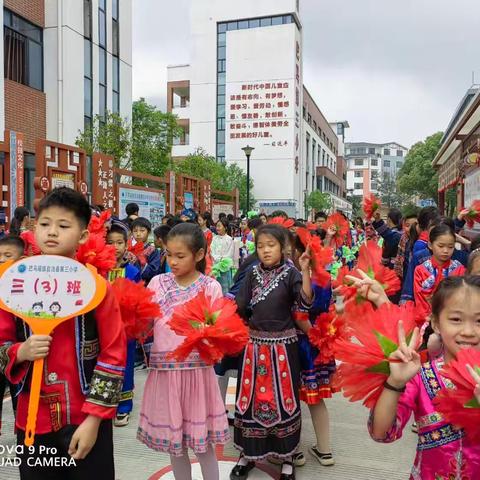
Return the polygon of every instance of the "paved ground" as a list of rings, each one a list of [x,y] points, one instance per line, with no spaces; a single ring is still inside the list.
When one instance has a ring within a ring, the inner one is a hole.
[[[371,441],[366,430],[367,411],[362,405],[349,403],[339,395],[327,402],[331,417],[333,451],[337,465],[331,467],[322,467],[306,452],[307,464],[303,467],[297,469],[297,480],[329,479],[334,480],[394,480],[407,479],[410,467],[413,461],[416,439],[416,435],[409,431],[405,432],[405,438],[392,445],[380,445]],[[137,393],[132,418],[129,427],[115,428],[116,470],[117,480],[173,480],[173,475],[168,472],[168,456],[151,451],[135,439],[139,404],[146,375],[145,371],[136,372]],[[2,435],[0,439],[0,453],[3,446],[15,444],[11,404],[9,400],[4,403]],[[237,455],[235,450],[230,445],[225,448],[222,456],[225,460],[220,462],[221,480],[228,480],[228,474]],[[305,453],[314,440],[314,436],[307,409],[305,409],[302,436],[302,443]],[[278,468],[266,465],[266,472],[256,471],[250,475],[249,480],[256,480],[278,478]],[[19,477],[15,467],[0,466],[0,480],[17,480]],[[202,480],[197,464],[192,471],[194,480]],[[0,465],[4,456],[0,455]]]

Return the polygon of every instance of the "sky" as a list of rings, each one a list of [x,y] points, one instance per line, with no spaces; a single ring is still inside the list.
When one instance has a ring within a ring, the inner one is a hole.
[[[346,133],[346,141],[363,141],[375,143],[397,142],[407,147],[446,127],[465,92],[472,84],[472,71],[480,84],[480,30],[478,23],[480,4],[477,0],[300,0],[303,29],[304,82],[328,121],[349,120],[350,128]],[[142,97],[164,110],[166,106],[167,65],[189,63],[189,6],[191,1],[209,1],[201,0],[133,0],[133,99]]]

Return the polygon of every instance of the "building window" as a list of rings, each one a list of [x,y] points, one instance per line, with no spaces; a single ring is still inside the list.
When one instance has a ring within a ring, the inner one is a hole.
[[[114,56],[112,59],[112,110],[115,114],[120,112],[120,71],[119,69],[120,65],[119,58]]]
[[[376,182],[372,182],[371,184],[371,188],[372,190],[376,190],[377,188],[377,184]]]
[[[396,155],[398,157],[403,157],[403,151],[401,150],[397,150]]]
[[[98,24],[99,28],[98,33],[99,31],[99,46],[106,48],[106,9],[105,0],[99,0]]]
[[[112,0],[112,111],[117,114],[120,113],[120,70],[119,47],[119,0]]]
[[[385,156],[390,156],[390,149],[384,149],[383,153],[384,153]]]
[[[389,169],[390,165],[390,161],[388,160],[384,160],[383,165],[385,166],[383,167],[388,167]]]
[[[396,164],[397,169],[399,169],[403,166],[403,162],[399,161],[397,161]]]
[[[363,184],[361,183],[354,183],[354,189],[356,190],[360,190],[358,189],[362,190],[363,188]]]
[[[371,159],[371,166],[378,166],[378,160],[376,159]]]
[[[85,0],[83,1],[84,11],[84,37],[89,38],[91,39],[92,33],[92,7],[91,0]]]
[[[360,178],[363,177],[363,172],[361,171],[355,171],[354,173],[354,177],[356,178]]]
[[[355,159],[355,166],[363,166],[364,162],[363,159]]]
[[[369,148],[368,151],[369,154],[375,154],[375,148]]]
[[[92,44],[91,38],[92,32],[92,5],[91,0],[84,0],[84,60],[84,130],[88,130],[92,126],[93,108],[93,79]]]
[[[4,78],[23,84],[38,90],[43,90],[43,33],[41,28],[25,20],[7,9],[4,9]]]

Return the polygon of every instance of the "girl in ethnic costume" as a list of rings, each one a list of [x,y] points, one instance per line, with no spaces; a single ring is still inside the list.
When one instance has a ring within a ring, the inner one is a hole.
[[[281,480],[295,479],[292,456],[297,450],[300,441],[301,421],[299,390],[300,369],[296,331],[292,311],[295,304],[309,309],[313,297],[310,278],[310,259],[307,252],[298,259],[302,273],[289,263],[285,262],[284,253],[287,241],[286,231],[278,225],[264,225],[258,229],[256,237],[256,250],[261,263],[249,271],[236,299],[239,311],[250,327],[250,341],[241,360],[238,379],[234,437],[235,445],[241,452],[240,459],[230,474],[231,479],[246,479],[256,461],[271,456],[283,459]]]
[[[330,466],[335,464],[331,451],[328,410],[324,401],[325,397],[330,399],[335,391],[331,385],[331,381],[336,369],[335,359],[331,358],[327,363],[317,363],[316,360],[319,354],[319,350],[311,344],[307,335],[310,325],[314,325],[319,314],[328,312],[331,304],[332,292],[331,284],[321,287],[313,282],[312,287],[314,294],[314,301],[308,312],[295,312],[298,318],[307,317],[309,322],[305,331],[297,330],[301,366],[300,389],[300,399],[308,405],[316,437],[316,444],[310,448],[310,452],[319,462],[323,466]],[[295,246],[296,259],[306,250],[298,236]],[[294,459],[297,466],[305,463],[305,459],[300,459],[297,454]],[[296,262],[298,267],[298,259]]]
[[[415,349],[418,337],[418,328],[408,345],[401,323],[399,327],[400,348],[390,355],[390,374],[384,385],[384,389],[372,412],[369,423],[369,430],[373,440],[386,443],[393,442],[401,437],[404,428],[413,412],[418,428],[419,439],[416,456],[410,478],[412,480],[474,480],[480,478],[480,445],[472,440],[464,431],[447,422],[437,410],[435,400],[441,390],[452,387],[451,383],[439,372],[443,366],[454,359],[459,351],[466,348],[480,349],[480,276],[444,278],[433,297],[432,304],[433,329],[441,336],[443,344],[442,354],[422,364],[419,355]],[[382,288],[372,284],[369,289],[368,297],[373,299]],[[384,298],[375,302],[388,301]]]
[[[223,296],[218,281],[204,275],[206,243],[199,225],[184,223],[174,227],[168,234],[166,247],[168,263],[172,272],[154,277],[148,287],[155,292],[155,298],[160,305],[163,316],[156,320],[154,327],[154,341],[150,357],[150,369],[145,386],[137,438],[155,451],[169,452],[175,480],[191,480],[191,468],[187,449],[191,448],[197,456],[205,480],[218,480],[220,475],[213,445],[226,443],[229,438],[228,424],[224,405],[213,368],[202,361],[197,351],[193,351],[185,361],[177,361],[168,355],[181,344],[184,338],[175,334],[167,324],[176,306],[186,303],[201,292],[215,300]]]

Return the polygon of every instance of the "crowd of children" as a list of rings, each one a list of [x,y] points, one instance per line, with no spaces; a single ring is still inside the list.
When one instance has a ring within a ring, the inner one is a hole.
[[[18,442],[24,442],[32,361],[45,358],[35,446],[56,447],[58,457],[74,458],[76,465],[53,470],[25,461],[32,451],[24,450],[20,467],[21,479],[70,479],[91,478],[114,479],[113,428],[128,425],[133,406],[135,364],[147,363],[148,372],[139,415],[137,439],[152,450],[169,454],[175,479],[191,480],[189,449],[197,456],[205,480],[220,480],[215,445],[233,442],[240,455],[229,479],[246,480],[258,462],[280,463],[279,480],[295,479],[295,469],[307,461],[299,447],[302,422],[301,402],[307,404],[315,434],[309,452],[324,467],[336,464],[330,443],[328,412],[324,400],[342,388],[335,382],[336,358],[317,342],[313,332],[321,331],[323,321],[344,311],[344,287],[355,290],[355,301],[371,302],[373,310],[388,304],[413,304],[418,327],[407,337],[402,322],[397,322],[399,343],[388,354],[389,367],[382,390],[371,411],[367,427],[374,441],[389,442],[399,439],[413,411],[419,441],[411,479],[480,479],[480,445],[460,428],[447,422],[437,409],[436,396],[443,389],[452,388],[441,368],[455,360],[460,350],[480,348],[480,237],[461,235],[469,210],[461,210],[454,220],[442,216],[434,206],[404,215],[397,209],[389,210],[384,221],[376,208],[351,222],[342,214],[315,213],[314,222],[290,218],[282,211],[236,219],[222,214],[215,224],[209,213],[184,212],[176,217],[168,214],[154,230],[149,219],[139,216],[139,207],[131,203],[124,219],[105,216],[106,241],[116,256],[105,276],[110,285],[121,277],[147,286],[161,311],[146,342],[139,348],[136,341],[126,337],[118,303],[109,284],[104,300],[93,311],[58,326],[52,335],[33,335],[21,320],[0,310],[0,395],[8,385],[12,396]],[[31,235],[29,211],[21,208],[15,215],[8,235],[0,239],[0,263],[39,253],[75,258],[78,247],[88,241],[90,220],[101,213],[90,207],[82,195],[67,188],[56,189],[41,201],[37,213],[34,240]],[[171,328],[177,310],[202,294],[213,301],[226,297],[233,299],[249,331],[249,340],[239,357],[225,356],[218,365],[210,365],[195,349],[184,359],[170,355],[185,340]],[[227,371],[237,376],[237,391],[232,433],[225,405]],[[361,263],[362,249],[380,243],[381,253],[367,275],[355,267]],[[391,292],[375,275],[376,267],[389,270],[400,287]],[[418,352],[421,342],[429,350],[427,360]],[[326,337],[336,330],[330,322],[322,335]],[[480,403],[480,385],[471,394]],[[33,455],[40,458],[46,455],[35,449]]]

